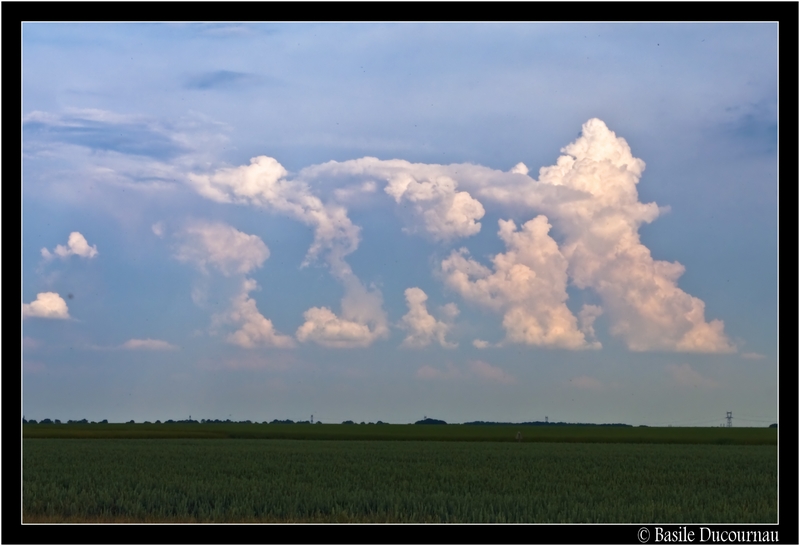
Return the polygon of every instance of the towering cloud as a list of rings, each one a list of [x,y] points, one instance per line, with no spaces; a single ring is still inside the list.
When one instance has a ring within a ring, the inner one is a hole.
[[[29,304],[22,304],[23,318],[29,318],[33,317],[55,319],[70,319],[67,305],[64,299],[54,292],[37,293],[37,299]]]
[[[645,166],[643,161],[633,157],[626,141],[617,137],[601,120],[593,119],[584,124],[582,136],[564,149],[555,165],[541,169],[539,183],[570,188],[585,193],[587,198],[543,205],[554,224],[565,237],[562,250],[569,263],[569,274],[577,287],[593,289],[600,296],[611,323],[611,332],[625,341],[630,349],[636,351],[658,350],[702,352],[730,352],[735,350],[723,332],[723,323],[719,320],[705,321],[703,301],[677,288],[677,280],[685,270],[681,264],[654,260],[649,250],[640,241],[638,229],[643,222],[652,222],[660,212],[655,203],[645,204],[639,202],[636,187]]]
[[[57,256],[63,259],[73,255],[88,258],[94,258],[98,253],[96,245],[90,246],[84,236],[80,232],[71,232],[68,238],[67,246],[61,245],[57,245],[52,253],[45,248],[40,249],[42,255],[47,261]]]
[[[428,298],[424,291],[416,287],[405,289],[405,296],[409,310],[402,318],[400,326],[409,333],[401,345],[406,347],[419,348],[429,346],[435,339],[442,347],[453,348],[458,344],[447,342],[445,338],[452,326],[444,321],[439,321],[432,315],[428,311],[425,303]],[[447,317],[451,319],[458,315],[458,308],[453,304],[448,304],[443,310]]]
[[[566,306],[567,261],[560,252],[556,243],[548,234],[550,227],[545,216],[539,216],[528,222],[518,231],[514,222],[501,220],[498,234],[509,251],[493,257],[494,271],[468,257],[466,249],[454,251],[441,263],[441,270],[446,284],[466,299],[503,314],[503,322],[507,341],[540,346],[574,349],[599,348],[599,343],[587,343],[583,333],[577,329],[577,320]]]
[[[258,236],[246,234],[224,223],[193,222],[182,232],[182,241],[176,252],[176,258],[181,261],[193,263],[204,271],[211,264],[227,276],[234,274],[246,274],[255,269],[259,268],[269,257],[269,249]]]

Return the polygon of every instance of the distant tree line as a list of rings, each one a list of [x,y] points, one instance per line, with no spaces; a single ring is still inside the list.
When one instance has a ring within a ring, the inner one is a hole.
[[[507,422],[481,421],[464,422],[463,425],[495,426],[583,426],[606,427],[632,427],[633,425],[621,423],[605,423],[601,424],[591,423],[546,422],[538,421],[517,423]],[[304,424],[312,424],[309,420],[295,421],[290,419],[266,421],[261,422],[248,420],[240,421],[213,419],[205,419],[195,420],[191,419],[177,420],[168,419],[162,424],[283,424],[291,425]],[[38,421],[34,419],[27,420],[23,417],[22,424],[63,424],[59,419],[52,420],[48,418]],[[427,417],[414,423],[416,425],[446,425],[446,421]],[[69,420],[65,423],[72,425],[79,424],[108,424],[107,418],[97,422],[84,419],[78,420]],[[373,422],[363,422],[358,423],[351,420],[345,420],[340,424],[347,425],[384,425],[389,424],[381,421]],[[777,423],[769,424],[769,428],[777,428]],[[135,424],[135,420],[130,420],[125,424]],[[156,420],[154,424],[161,424],[161,420]],[[153,424],[147,420],[142,424]],[[314,424],[323,424],[317,420]],[[638,425],[643,428],[647,425]]]
[[[474,421],[463,423],[465,425],[477,425],[500,426],[588,426],[611,427],[632,427],[632,425],[621,423],[604,423],[600,424],[594,423],[579,423],[539,421],[517,423],[505,422],[496,422]]]

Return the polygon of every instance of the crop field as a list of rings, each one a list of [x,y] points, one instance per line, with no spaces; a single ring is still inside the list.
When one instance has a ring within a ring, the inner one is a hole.
[[[777,446],[765,445],[635,443],[403,441],[248,439],[66,439],[29,437],[23,440],[22,518],[24,522],[157,522],[636,522],[777,522]]]
[[[28,424],[23,426],[23,438],[49,438],[164,439],[195,438],[330,440],[413,440],[515,442],[517,432],[521,433],[521,442],[634,443],[704,444],[739,445],[777,445],[777,428],[625,427],[591,426],[460,425],[326,424],[183,423],[137,424]]]

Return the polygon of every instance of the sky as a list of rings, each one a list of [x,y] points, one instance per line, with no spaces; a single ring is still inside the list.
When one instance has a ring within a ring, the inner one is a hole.
[[[658,426],[720,426],[730,410],[734,426],[764,426],[777,421],[777,240],[777,24],[488,24],[198,24],[24,23],[22,46],[22,410],[26,419],[149,421],[172,419],[295,420],[409,423],[427,417],[458,423],[472,421],[618,423]]]

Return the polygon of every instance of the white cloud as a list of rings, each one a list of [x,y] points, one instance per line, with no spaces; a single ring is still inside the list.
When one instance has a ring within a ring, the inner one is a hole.
[[[685,386],[713,388],[718,387],[719,383],[709,378],[703,376],[692,368],[689,364],[685,363],[680,365],[668,365],[667,370],[675,382],[680,385]]]
[[[122,344],[120,348],[131,350],[152,350],[156,351],[163,350],[173,350],[178,348],[176,346],[162,340],[153,339],[147,338],[149,339],[131,339]]]
[[[183,241],[176,251],[175,257],[180,261],[193,263],[205,272],[207,265],[212,265],[218,268],[224,275],[229,276],[233,274],[246,274],[255,269],[259,268],[270,255],[268,248],[258,236],[246,234],[224,223],[218,223],[195,222],[188,226],[182,234]]]
[[[754,352],[750,352],[746,353],[743,353],[741,356],[742,358],[747,359],[759,360],[767,358],[765,357],[767,356]]]
[[[491,345],[490,343],[484,340],[476,339],[474,339],[472,343],[474,347],[478,348],[479,349],[484,349],[492,346]]]
[[[311,192],[307,183],[301,180],[289,180],[287,171],[273,158],[260,156],[251,159],[250,165],[220,169],[209,175],[189,174],[190,182],[201,195],[219,202],[249,204],[288,215],[314,228],[314,240],[308,250],[303,267],[319,255],[323,255],[332,273],[344,286],[345,294],[342,300],[342,314],[339,318],[328,308],[314,307],[305,312],[306,323],[297,330],[297,338],[301,341],[312,341],[328,347],[362,347],[370,345],[374,340],[389,335],[385,313],[382,309],[382,296],[377,289],[367,290],[343,258],[357,249],[360,239],[359,228],[350,221],[346,208],[337,204],[325,203]],[[374,192],[374,184],[364,183],[360,188],[362,192]]]
[[[402,317],[400,327],[409,332],[408,336],[403,341],[402,346],[416,348],[425,347],[435,340],[443,347],[454,348],[458,344],[446,342],[445,336],[452,328],[451,324],[438,320],[428,312],[425,302],[429,298],[420,288],[414,287],[405,290],[405,296],[409,310],[407,314]],[[443,310],[447,317],[451,319],[458,315],[458,308],[453,304],[448,304]]]
[[[541,207],[565,238],[561,251],[569,262],[569,273],[577,287],[594,289],[602,300],[611,324],[611,333],[623,339],[632,351],[655,350],[724,353],[736,350],[724,333],[722,320],[704,321],[704,302],[678,289],[677,280],[684,271],[682,264],[654,260],[639,238],[638,229],[643,222],[651,222],[661,213],[655,203],[639,203],[636,186],[645,166],[643,161],[633,157],[626,141],[618,137],[600,120],[593,119],[584,124],[582,136],[562,150],[565,154],[554,165],[540,169],[539,184],[565,187],[582,193],[586,198],[542,203]]]
[[[22,308],[23,318],[29,318],[34,317],[56,319],[69,319],[68,307],[64,299],[54,292],[46,292],[42,293],[38,293],[36,300],[28,304],[23,303]]]
[[[297,339],[302,342],[314,342],[325,347],[344,348],[367,347],[378,339],[387,337],[389,332],[386,315],[382,308],[382,295],[376,290],[368,291],[353,275],[345,279],[346,294],[341,303],[342,313],[341,318],[327,307],[314,307],[304,313],[305,323],[299,327],[296,333]]]
[[[98,253],[96,245],[90,246],[84,236],[80,232],[71,232],[68,238],[67,246],[61,245],[57,245],[52,253],[45,248],[40,249],[42,255],[47,261],[57,256],[64,259],[72,255],[75,255],[87,258],[94,258]]]
[[[485,214],[482,204],[467,192],[457,190],[458,184],[455,179],[452,166],[419,164],[397,159],[383,161],[372,156],[343,162],[333,161],[301,170],[300,176],[309,180],[333,177],[350,177],[378,179],[386,183],[384,191],[399,204],[406,203],[411,204],[416,220],[422,223],[422,229],[436,241],[447,241],[476,234],[482,229],[479,221]],[[414,224],[408,230],[414,232],[418,228]]]
[[[238,325],[239,329],[227,336],[226,340],[230,343],[244,348],[269,347],[289,348],[294,346],[294,341],[290,336],[282,335],[275,331],[273,324],[258,311],[255,300],[248,296],[251,291],[258,289],[257,281],[250,279],[244,279],[241,291],[233,300],[230,309],[225,313],[215,317],[215,323],[232,323]]]
[[[593,118],[583,125],[582,136],[564,148],[554,165],[540,168],[538,181],[529,175],[528,167],[521,162],[505,172],[473,164],[427,165],[396,159],[385,161],[370,157],[342,162],[332,161],[302,169],[293,180],[277,161],[264,155],[252,159],[250,165],[224,169],[205,175],[188,175],[197,192],[218,202],[249,203],[291,216],[313,227],[315,236],[304,263],[323,253],[334,276],[345,284],[346,299],[352,286],[362,286],[343,258],[359,246],[359,228],[352,224],[343,205],[323,202],[308,188],[333,180],[344,190],[332,192],[340,202],[356,199],[375,190],[375,182],[384,183],[384,192],[412,212],[413,224],[408,231],[422,230],[435,240],[447,242],[479,233],[485,202],[499,205],[509,212],[541,214],[517,231],[513,223],[501,223],[501,235],[509,252],[495,256],[492,270],[466,257],[466,250],[451,254],[442,264],[447,284],[466,298],[503,314],[506,341],[572,349],[599,348],[593,324],[601,308],[587,305],[579,314],[580,324],[565,305],[567,280],[582,289],[592,289],[599,295],[610,330],[634,351],[677,351],[723,353],[736,351],[719,320],[705,321],[705,303],[679,289],[676,282],[685,269],[678,263],[654,260],[637,232],[643,222],[651,222],[663,212],[655,203],[640,203],[636,187],[646,164],[633,156],[626,140],[617,137],[602,121]],[[303,332],[310,340],[322,331],[353,331],[349,322],[365,325],[344,315],[325,329],[312,320]],[[560,248],[548,233],[551,223],[561,242]]]
[[[446,284],[467,299],[485,307],[504,314],[503,321],[507,341],[542,346],[581,349],[600,347],[597,342],[589,344],[577,327],[577,320],[566,306],[567,262],[560,252],[556,243],[548,234],[550,227],[545,216],[539,216],[522,226],[519,232],[513,221],[500,221],[499,237],[505,242],[508,252],[493,257],[494,271],[467,257],[467,250],[454,251],[440,265]]]
[[[324,346],[338,348],[363,347],[369,346],[376,337],[368,325],[340,318],[326,307],[314,307],[304,312],[305,323],[297,329],[296,336],[302,342],[313,341]]]
[[[638,229],[643,222],[651,222],[667,209],[639,202],[636,186],[645,167],[644,161],[634,157],[625,139],[619,138],[599,119],[590,119],[583,127],[582,136],[564,148],[555,165],[540,169],[538,181],[529,176],[527,166],[518,163],[508,173],[470,164],[438,165],[414,164],[400,160],[383,161],[370,157],[338,163],[334,161],[304,169],[300,175],[306,178],[338,177],[375,178],[386,182],[385,191],[399,203],[412,204],[421,227],[438,240],[449,240],[477,233],[484,208],[477,200],[496,203],[510,210],[543,212],[565,239],[561,251],[568,264],[568,274],[578,287],[594,289],[600,297],[613,335],[622,338],[632,351],[654,350],[722,353],[735,351],[735,347],[725,335],[723,321],[717,320],[705,321],[705,303],[679,289],[676,282],[684,270],[680,264],[654,260],[639,238]],[[523,326],[530,321],[517,316],[521,330],[509,335],[521,339],[536,339],[541,336],[537,328]],[[592,340],[593,310],[583,314],[582,331]],[[460,202],[454,197],[464,192]],[[561,292],[556,284],[552,290]]]
[[[259,156],[251,159],[250,164],[233,168],[220,169],[209,175],[188,174],[189,182],[202,196],[218,202],[254,205],[288,215],[314,228],[315,238],[308,251],[305,264],[309,262],[323,252],[327,252],[327,257],[335,275],[341,274],[339,270],[346,267],[341,260],[357,248],[359,241],[359,228],[351,222],[344,207],[332,204],[325,204],[311,192],[306,183],[287,179],[288,172],[273,157]]]
[[[163,237],[164,233],[164,223],[160,221],[153,224],[152,223],[151,229],[154,234],[159,237]]]

